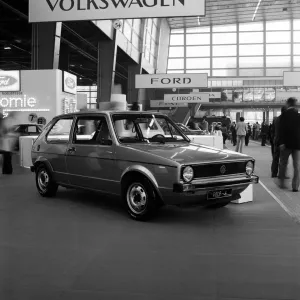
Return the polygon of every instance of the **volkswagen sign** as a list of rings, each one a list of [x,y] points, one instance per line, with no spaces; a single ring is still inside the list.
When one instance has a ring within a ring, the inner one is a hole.
[[[222,165],[220,169],[220,172],[223,176],[226,172],[226,166],[224,165]]]
[[[21,86],[20,85],[20,71],[0,71],[0,92],[15,92],[20,91]]]

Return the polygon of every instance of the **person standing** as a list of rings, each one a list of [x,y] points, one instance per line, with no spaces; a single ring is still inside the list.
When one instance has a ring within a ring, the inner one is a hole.
[[[286,173],[288,162],[290,155],[292,155],[294,172],[292,184],[292,188],[293,192],[298,192],[300,183],[300,116],[298,112],[297,105],[297,98],[292,97],[287,100],[287,111],[283,114],[280,122],[279,133],[280,156],[279,179],[279,186],[284,189],[284,181]]]
[[[208,131],[208,122],[206,120],[206,116],[204,116],[202,120],[202,122],[200,122],[199,126],[201,130],[206,131]]]
[[[223,123],[221,128],[223,139],[223,145],[225,149],[226,146],[226,141],[228,137],[228,132],[227,127],[225,123]]]
[[[266,143],[269,130],[269,127],[265,122],[264,120],[261,127],[261,137],[262,141],[261,142],[261,146],[266,146]]]
[[[279,139],[280,125],[281,119],[283,115],[286,111],[287,110],[286,106],[283,106],[281,109],[281,115],[279,116],[274,118],[273,123],[272,129],[270,134],[273,139],[273,141],[272,143],[274,148],[273,151],[273,157],[272,161],[271,170],[272,178],[274,178],[278,177],[279,166],[280,152],[279,143]]]
[[[236,152],[238,152],[242,153],[243,147],[244,142],[245,144],[245,137],[247,133],[247,124],[243,121],[245,121],[244,117],[241,117],[240,120],[241,121],[237,123],[236,132],[237,130],[237,139]]]
[[[248,122],[247,129],[247,133],[245,137],[245,145],[248,146],[250,137],[251,135],[251,127],[249,123]]]
[[[230,128],[230,130],[232,134],[232,140],[233,146],[236,146],[237,142],[237,137],[236,128],[236,124],[237,123],[233,122]]]
[[[258,122],[256,122],[255,127],[255,134],[254,139],[257,140],[258,140],[259,135],[260,131],[260,126]]]

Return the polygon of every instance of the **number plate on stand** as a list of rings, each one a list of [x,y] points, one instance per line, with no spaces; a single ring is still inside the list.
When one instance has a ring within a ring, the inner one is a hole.
[[[207,196],[208,200],[212,200],[217,199],[231,197],[232,195],[232,189],[223,189],[225,190],[221,190],[209,191]]]

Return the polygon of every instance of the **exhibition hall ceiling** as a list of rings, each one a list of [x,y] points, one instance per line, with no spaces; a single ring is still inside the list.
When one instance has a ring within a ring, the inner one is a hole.
[[[206,17],[196,17],[168,18],[169,25],[173,29],[199,26],[199,19],[200,21],[200,26],[219,25],[239,23],[252,22],[253,15],[260,0],[206,0]],[[277,20],[293,18],[300,18],[300,0],[262,0],[256,13],[255,21],[272,20]]]

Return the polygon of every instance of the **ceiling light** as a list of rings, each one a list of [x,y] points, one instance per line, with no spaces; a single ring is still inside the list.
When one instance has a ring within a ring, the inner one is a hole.
[[[254,21],[260,5],[262,1],[263,0],[259,0],[259,1],[256,8],[253,16],[252,21]]]
[[[5,45],[4,50],[11,50],[11,47],[10,46],[6,46]]]

